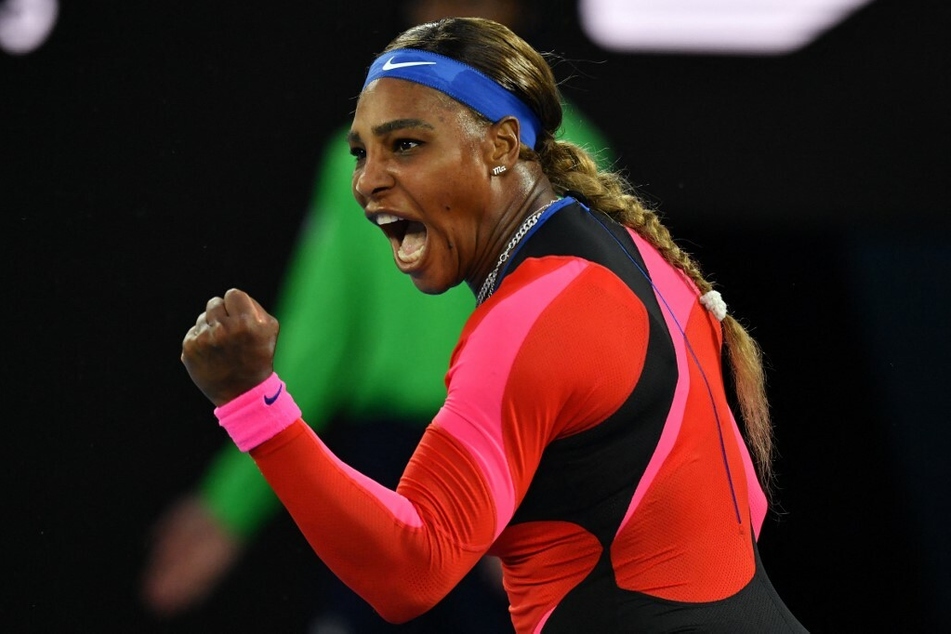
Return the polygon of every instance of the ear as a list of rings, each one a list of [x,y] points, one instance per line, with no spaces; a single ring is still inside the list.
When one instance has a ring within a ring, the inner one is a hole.
[[[519,121],[513,116],[507,116],[491,126],[489,136],[491,143],[489,159],[489,165],[504,165],[510,168],[517,162],[520,152],[519,129]]]

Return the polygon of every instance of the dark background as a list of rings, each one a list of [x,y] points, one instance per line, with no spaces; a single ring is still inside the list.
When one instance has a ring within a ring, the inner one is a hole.
[[[98,2],[64,3],[56,30],[43,48],[25,57],[0,56],[0,196],[3,272],[5,438],[3,536],[5,590],[0,597],[0,621],[5,631],[301,631],[306,596],[301,579],[313,556],[285,516],[267,528],[239,569],[203,608],[172,622],[153,621],[139,606],[136,593],[151,523],[172,498],[192,485],[224,438],[206,401],[190,383],[178,359],[181,338],[209,297],[239,285],[269,306],[309,197],[316,162],[325,137],[347,119],[371,57],[397,32],[400,21],[389,1],[357,3]],[[918,0],[877,0],[801,52],[775,58],[616,54],[600,51],[580,34],[572,1],[545,2],[547,20],[530,31],[532,43],[570,59],[555,68],[567,94],[603,129],[632,181],[660,207],[676,238],[695,255],[766,350],[778,446],[778,512],[768,519],[760,545],[770,575],[792,609],[813,632],[934,631],[951,627],[951,554],[949,550],[949,306],[949,126],[951,70],[947,3]]]

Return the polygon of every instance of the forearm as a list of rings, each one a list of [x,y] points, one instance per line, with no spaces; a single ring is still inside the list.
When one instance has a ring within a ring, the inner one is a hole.
[[[397,491],[388,490],[340,462],[302,421],[298,421],[250,453],[318,556],[344,581],[390,622],[404,622],[433,607],[474,565],[490,546],[495,520],[490,494],[467,454],[451,437],[432,428],[427,432]]]

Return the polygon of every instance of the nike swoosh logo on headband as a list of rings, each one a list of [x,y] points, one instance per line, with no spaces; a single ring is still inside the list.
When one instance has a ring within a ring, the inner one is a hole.
[[[387,60],[382,67],[383,72],[400,68],[424,65],[435,65],[437,62],[427,61],[416,61],[395,63],[393,62],[394,56]]]

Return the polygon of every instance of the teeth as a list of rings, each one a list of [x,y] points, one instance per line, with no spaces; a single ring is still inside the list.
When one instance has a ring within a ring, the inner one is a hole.
[[[398,222],[402,219],[392,214],[381,213],[373,218],[378,226],[381,226]]]

